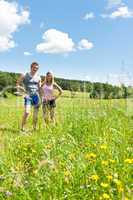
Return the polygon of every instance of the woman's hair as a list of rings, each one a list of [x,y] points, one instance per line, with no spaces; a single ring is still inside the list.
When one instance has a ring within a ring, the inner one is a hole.
[[[42,87],[43,85],[48,83],[48,78],[47,80],[48,75],[51,75],[51,84],[54,84],[54,77],[52,72],[47,72],[45,77],[42,83]]]

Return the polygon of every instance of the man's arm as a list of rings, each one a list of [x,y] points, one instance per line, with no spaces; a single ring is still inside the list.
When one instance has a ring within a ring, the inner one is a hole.
[[[24,79],[24,74],[21,74],[16,83],[16,87],[19,87]]]
[[[21,84],[24,79],[24,74],[21,74],[16,83],[17,93],[22,93],[20,92],[22,89]]]
[[[43,95],[43,91],[41,85],[41,78],[38,83],[39,93],[39,94],[42,100]]]

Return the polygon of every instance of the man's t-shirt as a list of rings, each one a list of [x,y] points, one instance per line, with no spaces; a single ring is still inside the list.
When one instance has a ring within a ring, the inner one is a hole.
[[[23,83],[26,91],[28,95],[40,94],[39,93],[39,83],[41,79],[39,75],[37,74],[36,73],[33,77],[30,73],[26,73],[24,77]]]

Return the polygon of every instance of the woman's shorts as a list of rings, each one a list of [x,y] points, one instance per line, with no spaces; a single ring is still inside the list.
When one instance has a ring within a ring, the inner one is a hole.
[[[28,95],[24,97],[24,105],[26,106],[30,106],[39,107],[40,105],[40,98],[38,94],[33,94],[35,95]]]
[[[55,99],[51,99],[53,100],[43,100],[43,107],[55,108],[56,106],[56,104]]]

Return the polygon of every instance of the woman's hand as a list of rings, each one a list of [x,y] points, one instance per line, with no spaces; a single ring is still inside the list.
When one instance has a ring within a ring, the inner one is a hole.
[[[59,98],[59,96],[61,96],[63,91],[62,90],[60,86],[56,83],[54,83],[54,87],[58,90],[58,95],[55,96],[55,99]]]
[[[54,96],[54,100],[57,100],[59,96]]]

